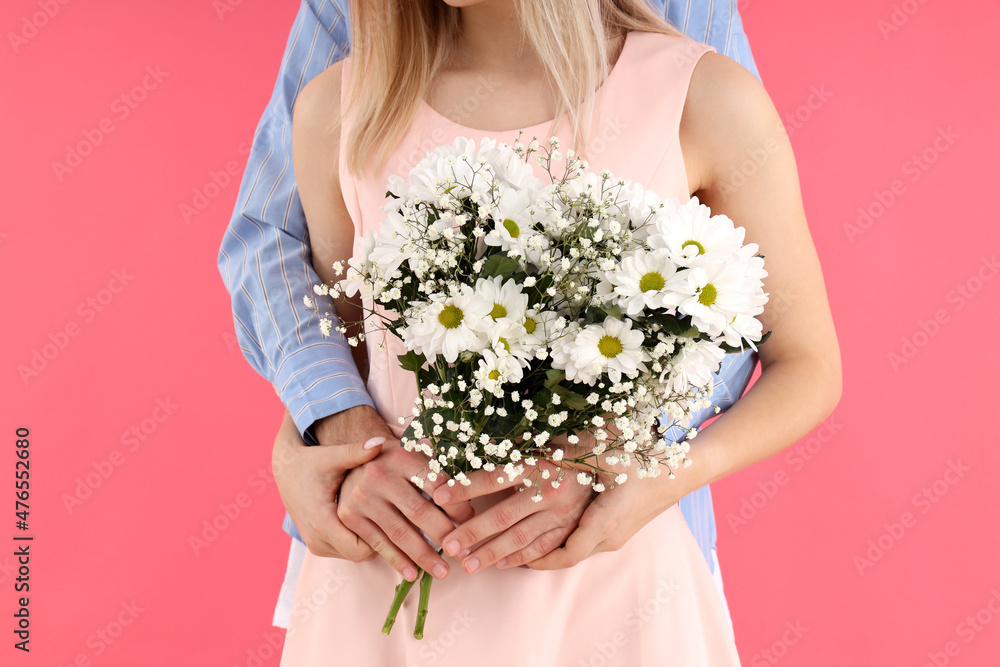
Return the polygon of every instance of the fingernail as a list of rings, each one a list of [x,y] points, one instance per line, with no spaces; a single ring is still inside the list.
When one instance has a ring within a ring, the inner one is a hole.
[[[457,553],[456,558],[462,559],[469,555],[470,551],[471,553],[471,548],[466,548],[458,554]]]
[[[448,573],[447,568],[442,564],[437,564],[433,570],[433,574],[437,579],[441,579],[445,577]]]
[[[454,556],[458,551],[461,545],[455,540],[450,540],[444,545],[446,552],[450,555]]]
[[[505,557],[501,559],[496,563],[496,566],[502,568],[506,566],[509,560]]]
[[[442,488],[435,492],[435,496],[437,504],[442,505],[447,504],[451,498],[451,494],[446,488]]]
[[[365,450],[370,450],[384,443],[386,439],[385,437],[374,437],[365,442],[363,449]]]
[[[466,569],[470,574],[475,572],[479,569],[480,563],[478,559],[473,557],[467,560],[464,564]]]
[[[403,571],[404,578],[408,581],[414,581],[416,578],[416,571],[409,567],[405,567]]]

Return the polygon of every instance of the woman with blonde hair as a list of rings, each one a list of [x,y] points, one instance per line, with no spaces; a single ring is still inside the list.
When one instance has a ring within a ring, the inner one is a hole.
[[[594,497],[589,487],[569,483],[546,491],[542,503],[484,479],[468,487],[438,486],[425,498],[409,480],[426,466],[426,457],[402,450],[396,441],[371,443],[380,453],[350,472],[340,489],[338,514],[351,539],[366,543],[378,557],[354,561],[306,554],[299,577],[281,664],[295,666],[359,663],[365,665],[672,665],[716,667],[739,664],[734,638],[712,576],[676,503],[687,493],[772,455],[805,435],[832,411],[840,397],[839,351],[818,260],[807,226],[791,146],[768,95],[750,73],[712,48],[684,37],[638,0],[441,0],[384,2],[352,1],[352,52],[308,83],[296,101],[293,129],[293,164],[313,250],[313,267],[324,281],[336,280],[332,265],[353,255],[356,239],[379,226],[388,176],[405,174],[428,150],[461,136],[507,142],[554,137],[586,158],[592,171],[606,170],[683,202],[692,195],[746,229],[746,241],[758,244],[767,261],[767,292],[796,295],[790,306],[759,317],[772,336],[761,348],[762,376],[746,395],[700,435],[691,453],[695,464],[675,474],[623,484]],[[376,408],[397,439],[416,393],[415,381],[394,362],[403,345],[393,339],[380,351],[373,336],[357,360]],[[416,600],[408,600],[390,637],[379,633],[396,582],[415,577],[418,566],[436,577],[424,640],[408,635]],[[749,154],[767,154],[748,175],[742,167]],[[356,319],[349,307],[337,309],[347,322]],[[423,535],[444,546],[440,557]]]

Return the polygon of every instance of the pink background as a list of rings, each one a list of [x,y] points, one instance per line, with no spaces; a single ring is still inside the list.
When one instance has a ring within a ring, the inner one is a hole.
[[[279,527],[283,512],[269,470],[269,450],[282,412],[273,390],[244,362],[235,342],[227,295],[215,266],[216,253],[235,200],[249,140],[270,93],[298,2],[74,2],[63,5],[35,32],[24,27],[46,2],[7,0],[0,8],[4,155],[0,168],[6,203],[0,227],[4,320],[2,446],[0,541],[12,545],[14,432],[19,425],[32,430],[32,654],[12,650],[13,548],[0,547],[1,659],[43,665],[277,665],[271,614],[289,543]],[[996,517],[998,456],[992,409],[997,400],[1000,279],[989,263],[1000,244],[996,205],[997,26],[1000,10],[991,0],[916,2],[750,0],[739,4],[764,81],[792,131],[810,223],[823,261],[843,349],[845,396],[828,424],[791,450],[715,485],[721,560],[741,654],[747,665],[987,665],[1000,656],[1000,531]],[[52,167],[79,141],[95,144],[71,172],[57,174]],[[190,541],[214,521],[226,526],[196,552]],[[19,371],[50,343],[37,375]],[[146,78],[133,109],[122,102]],[[31,36],[12,45],[11,32]],[[873,216],[858,224],[860,206]],[[119,635],[107,644],[98,631]],[[185,217],[182,206],[203,207]]]

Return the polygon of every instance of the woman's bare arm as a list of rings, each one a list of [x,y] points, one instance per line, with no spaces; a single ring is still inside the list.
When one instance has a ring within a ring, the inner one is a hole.
[[[691,190],[716,213],[725,214],[746,229],[746,242],[758,242],[768,273],[764,287],[782,308],[766,307],[760,320],[773,335],[759,348],[763,374],[746,395],[708,427],[691,448],[692,467],[676,471],[676,480],[663,475],[654,479],[636,480],[599,494],[564,547],[528,565],[542,570],[569,567],[598,552],[617,550],[652,519],[690,492],[772,455],[800,439],[832,412],[841,394],[840,354],[820,267],[805,217],[793,152],[779,116],[762,86],[750,73],[727,57],[708,53],[696,65],[682,119],[681,140]],[[731,178],[752,154],[763,155],[744,182]]]
[[[323,281],[330,284],[339,279],[332,268],[335,262],[348,260],[353,253],[354,226],[346,207],[341,189],[338,159],[340,140],[340,131],[330,131],[330,121],[340,113],[340,99],[342,63],[338,62],[316,77],[302,89],[295,103],[292,128],[293,163],[297,185],[308,228],[314,270]],[[360,302],[355,299],[337,304],[337,315],[348,329],[345,338],[358,335],[362,328],[355,324],[363,318]],[[362,379],[367,380],[368,359],[365,345],[359,345],[351,350]]]

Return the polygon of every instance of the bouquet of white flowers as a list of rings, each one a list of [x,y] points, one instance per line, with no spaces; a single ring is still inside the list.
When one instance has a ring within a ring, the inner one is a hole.
[[[480,469],[521,483],[539,501],[545,481],[558,486],[568,466],[578,482],[599,491],[627,482],[631,470],[639,479],[690,464],[688,441],[666,441],[661,435],[676,424],[693,437],[687,426],[693,411],[711,404],[712,376],[727,351],[738,351],[767,339],[757,318],[767,300],[762,281],[766,274],[756,243],[744,244],[744,230],[692,198],[687,203],[662,199],[639,184],[616,179],[606,170],[596,175],[570,150],[561,156],[556,136],[542,155],[538,142],[507,144],[461,137],[432,151],[404,178],[390,177],[381,230],[364,238],[362,250],[347,264],[333,267],[344,278],[333,285],[316,285],[315,294],[352,297],[360,292],[370,333],[378,328],[400,338],[408,351],[398,361],[416,376],[417,397],[402,440],[403,447],[428,455],[425,476],[412,478],[418,488],[444,474],[449,485],[470,483],[468,473]],[[328,335],[334,323],[309,295],[304,302],[320,314],[320,325]],[[529,161],[533,155],[549,177],[548,184],[537,178]],[[389,631],[405,592],[399,589],[385,632]],[[542,458],[557,463],[557,476],[535,465]],[[427,601],[423,593],[416,634],[421,636]],[[553,165],[561,161],[565,166],[558,178]],[[348,340],[356,346],[366,335],[360,334]],[[581,446],[581,434],[589,434],[588,447]]]

